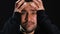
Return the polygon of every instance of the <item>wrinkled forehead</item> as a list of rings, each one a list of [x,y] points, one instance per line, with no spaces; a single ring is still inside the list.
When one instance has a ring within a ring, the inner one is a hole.
[[[23,11],[23,10],[28,12],[32,12],[36,11],[36,9],[28,4],[27,4],[21,12]]]

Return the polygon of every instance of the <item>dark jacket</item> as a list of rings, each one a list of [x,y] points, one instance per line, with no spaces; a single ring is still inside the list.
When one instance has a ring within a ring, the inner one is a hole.
[[[51,23],[53,22],[49,19],[47,14],[45,14],[47,13],[41,10],[40,11],[36,13],[39,13],[36,15],[38,15],[37,19],[38,23],[37,21],[38,25],[35,31],[35,34],[60,34],[60,32],[57,26]],[[21,17],[20,13],[16,12],[14,12],[12,17],[8,18],[10,19],[6,21],[4,26],[2,30],[1,32],[0,30],[0,34],[21,34],[19,27],[20,28],[19,26],[20,24],[21,19],[20,21],[20,15]]]

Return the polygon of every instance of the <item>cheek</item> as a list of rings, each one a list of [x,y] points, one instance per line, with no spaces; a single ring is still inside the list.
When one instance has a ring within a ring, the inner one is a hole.
[[[33,22],[37,22],[37,15],[35,15],[35,17],[34,15],[32,19],[35,21]]]
[[[37,15],[33,17],[34,23],[35,23],[34,26],[35,28],[37,25]]]
[[[22,15],[21,17],[21,21],[22,23],[25,22],[24,18],[25,20],[25,15]]]

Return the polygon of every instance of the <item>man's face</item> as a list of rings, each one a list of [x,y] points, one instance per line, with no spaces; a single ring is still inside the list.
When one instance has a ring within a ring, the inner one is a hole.
[[[37,11],[35,10],[36,9],[30,6],[26,6],[24,9],[23,11],[22,9],[21,16],[21,24],[23,28],[24,28],[26,32],[31,32],[36,29],[37,23],[37,13],[36,15]]]

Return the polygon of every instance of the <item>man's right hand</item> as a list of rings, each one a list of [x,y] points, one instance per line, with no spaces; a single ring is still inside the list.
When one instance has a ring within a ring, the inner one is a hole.
[[[15,4],[15,7],[14,12],[19,12],[19,14],[24,7],[25,7],[26,3],[23,3],[26,1],[22,0],[18,0]]]

